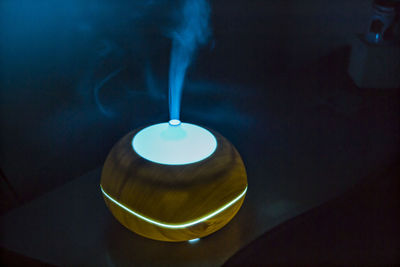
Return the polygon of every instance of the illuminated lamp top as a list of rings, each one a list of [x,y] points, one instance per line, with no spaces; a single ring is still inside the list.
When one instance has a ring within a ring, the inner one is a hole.
[[[194,124],[180,122],[179,120],[172,120],[168,123],[163,123],[157,124],[144,128],[135,135],[132,141],[132,147],[138,155],[150,161],[161,164],[172,165],[181,165],[194,163],[205,159],[214,153],[218,144],[213,134],[207,130]]]

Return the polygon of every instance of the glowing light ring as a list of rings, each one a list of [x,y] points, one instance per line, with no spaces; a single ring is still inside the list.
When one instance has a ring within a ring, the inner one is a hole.
[[[209,219],[214,216],[220,213],[235,203],[242,198],[245,194],[247,190],[247,186],[241,194],[231,201],[217,210],[208,215],[205,216],[197,220],[191,222],[180,224],[170,224],[162,223],[150,218],[148,218],[130,209],[117,201],[107,194],[103,189],[101,185],[100,186],[101,190],[104,195],[111,201],[128,212],[143,220],[158,226],[168,228],[183,228],[191,226],[199,223]]]
[[[183,165],[198,162],[207,158],[215,152],[217,145],[217,141],[213,134],[207,130],[199,126],[193,124],[180,122],[179,120],[171,120],[171,122],[152,125],[141,130],[133,137],[131,144],[133,149],[138,155],[147,160],[155,163],[167,165]]]

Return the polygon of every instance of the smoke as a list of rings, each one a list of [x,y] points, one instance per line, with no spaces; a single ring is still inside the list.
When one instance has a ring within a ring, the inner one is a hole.
[[[180,107],[182,92],[186,71],[198,46],[206,44],[211,34],[209,26],[210,7],[206,0],[184,0],[183,7],[180,16],[180,22],[177,28],[171,33],[172,43],[172,48],[170,61],[169,82],[169,99],[170,119],[179,119],[180,115]]]
[[[112,117],[114,114],[114,112],[106,109],[102,104],[99,97],[99,92],[100,90],[103,86],[105,84],[111,79],[113,78],[121,72],[122,68],[118,68],[112,72],[103,79],[95,86],[94,91],[95,102],[97,106],[102,113],[108,117]]]

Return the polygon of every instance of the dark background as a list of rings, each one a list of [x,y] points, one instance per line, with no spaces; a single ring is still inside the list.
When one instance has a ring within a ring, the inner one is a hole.
[[[171,23],[171,15],[178,6],[178,1],[117,1],[95,0],[90,1],[8,0],[0,3],[0,102],[0,166],[10,185],[1,180],[1,210],[6,210],[20,202],[29,200],[102,164],[112,145],[127,132],[139,126],[168,119],[167,82],[171,42],[164,32]],[[253,118],[248,114],[252,107],[250,103],[244,107],[231,104],[228,99],[234,94],[246,97],[247,93],[265,92],[265,105],[269,103],[269,95],[288,89],[270,85],[284,80],[286,88],[291,76],[348,43],[353,34],[366,31],[370,10],[370,1],[356,0],[315,0],[299,1],[291,0],[233,1],[211,1],[211,20],[213,35],[208,46],[201,48],[188,72],[183,99],[183,120],[206,124],[217,129],[219,124],[248,127]],[[293,88],[294,95],[310,88]],[[329,62],[323,67],[329,69],[333,62]],[[294,96],[284,91],[288,99]],[[253,101],[249,98],[243,102]]]
[[[371,12],[371,1],[359,0],[238,0],[224,1],[210,0],[212,36],[208,44],[200,48],[187,73],[182,102],[182,120],[210,127],[227,137],[239,150],[247,168],[249,189],[244,206],[232,222],[220,232],[202,240],[202,250],[191,252],[196,260],[209,257],[220,263],[242,248],[227,264],[240,264],[265,262],[281,264],[295,263],[378,264],[399,262],[399,199],[400,89],[357,88],[347,73],[351,44],[357,34],[366,32]],[[121,240],[120,261],[131,263],[132,256],[148,263],[148,257],[155,251],[171,262],[182,256],[183,264],[187,255],[169,244],[160,244],[129,234],[108,215],[98,189],[94,187],[107,154],[120,138],[135,128],[168,120],[167,86],[171,41],[166,33],[173,26],[180,1],[86,0],[55,1],[3,0],[0,5],[0,212],[10,233],[4,234],[5,245],[17,252],[40,259],[61,259],[79,262],[93,260],[85,255],[80,258],[80,249],[87,243],[74,244],[82,236],[87,236],[86,242],[94,246],[88,253],[98,253],[106,243],[103,232],[112,230],[111,239]],[[228,243],[227,248],[218,258],[208,250]],[[76,227],[70,227],[69,213],[78,217]],[[132,243],[139,248],[136,254],[131,254]],[[89,223],[95,224],[90,231],[85,230]],[[226,235],[235,230],[239,237]],[[65,208],[58,213],[58,205]],[[86,211],[94,207],[93,214]],[[65,253],[64,246],[72,251]]]

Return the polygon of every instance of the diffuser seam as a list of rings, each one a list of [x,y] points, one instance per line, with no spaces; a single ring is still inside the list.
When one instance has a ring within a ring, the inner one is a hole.
[[[217,210],[210,214],[194,221],[188,223],[180,224],[168,224],[162,223],[152,219],[146,217],[132,210],[120,203],[109,195],[104,191],[101,185],[100,186],[101,190],[104,195],[111,201],[120,207],[132,214],[143,220],[161,227],[170,228],[183,228],[194,225],[209,219],[214,216],[220,213],[235,203],[244,196],[247,190],[247,185],[246,187],[242,193],[234,199],[223,206]]]

